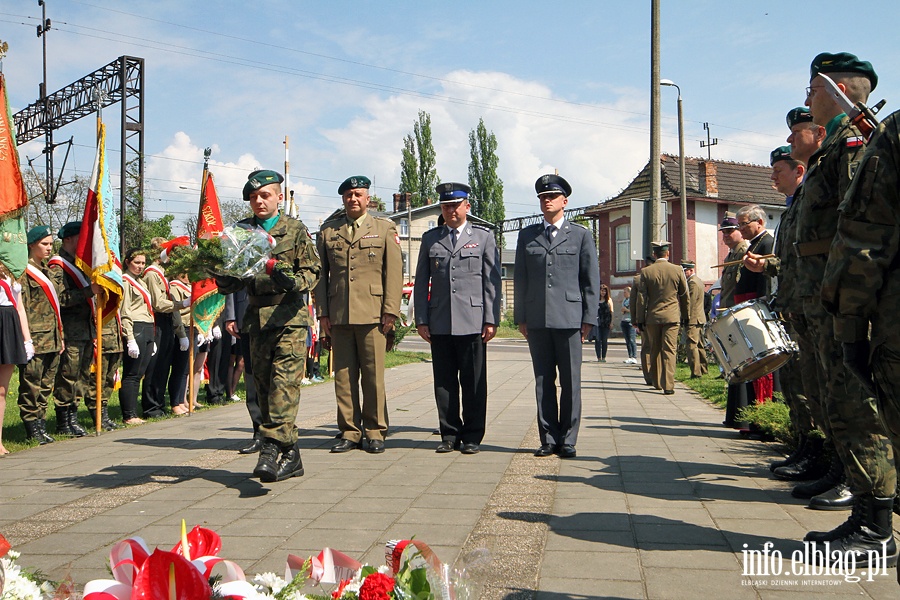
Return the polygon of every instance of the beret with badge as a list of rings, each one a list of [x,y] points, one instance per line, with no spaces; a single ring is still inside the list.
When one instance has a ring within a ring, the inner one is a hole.
[[[27,244],[30,245],[35,243],[51,235],[51,227],[44,225],[34,227],[27,232]]]
[[[436,185],[436,191],[439,195],[439,204],[457,203],[467,199],[471,192],[471,188],[465,184],[453,182],[447,182]]]
[[[862,61],[856,55],[845,52],[838,53],[821,53],[814,58],[810,67],[810,81],[820,74],[839,73],[854,73],[866,77],[871,83],[871,89],[874,90],[877,85],[878,78],[872,65],[869,61]]]
[[[786,160],[793,160],[791,156],[791,146],[780,146],[772,151],[770,154],[770,165],[774,166],[777,161]]]
[[[357,175],[348,178],[341,183],[338,189],[338,194],[342,195],[347,191],[353,189],[369,189],[371,185],[371,181],[367,176]]]
[[[71,236],[77,235],[80,233],[81,225],[81,221],[71,221],[62,226],[57,233],[57,237],[60,239],[64,239]]]
[[[812,123],[813,121],[812,115],[807,107],[796,107],[789,111],[786,116],[786,122],[789,128],[792,129],[794,125],[802,123]]]
[[[535,183],[535,189],[538,196],[548,193],[560,193],[567,197],[571,196],[572,189],[569,183],[563,178],[558,175],[552,174],[540,176]]]
[[[280,184],[284,182],[284,177],[278,172],[271,170],[258,170],[252,172],[248,175],[248,179],[243,188],[242,193],[244,201],[249,201],[251,193],[267,185],[274,184]]]

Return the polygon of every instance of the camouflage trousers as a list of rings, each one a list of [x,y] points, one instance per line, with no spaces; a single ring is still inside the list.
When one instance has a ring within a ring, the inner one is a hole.
[[[287,327],[278,329],[254,331],[250,337],[250,347],[253,376],[262,420],[258,432],[264,437],[277,442],[283,447],[295,444],[298,438],[298,430],[295,423],[298,412],[305,366],[306,352],[307,327]]]
[[[778,370],[778,374],[785,402],[789,409],[792,427],[797,434],[806,435],[824,421],[821,411],[821,405],[818,401],[818,381],[816,377],[807,377],[805,382],[802,374],[816,373],[816,363],[814,351],[809,339],[805,335],[801,336],[794,328],[793,323],[789,319],[785,326],[788,335],[800,347],[800,352]],[[806,332],[805,319],[801,327]],[[823,432],[828,430],[823,427]]]
[[[93,355],[93,341],[66,341],[65,351],[61,354],[54,389],[54,397],[57,406],[66,407],[77,407],[80,398],[84,396],[88,378],[90,374],[90,366]]]
[[[60,360],[59,351],[34,355],[33,359],[24,365],[19,365],[19,387],[18,404],[21,418],[23,422],[31,422],[41,419],[45,419],[49,400],[54,388],[55,381]]]
[[[101,406],[106,406],[115,386],[119,368],[123,360],[123,352],[107,352],[103,351],[102,358],[101,389],[102,395],[101,402]],[[91,371],[86,383],[85,403],[88,408],[92,410],[96,408],[96,373]]]
[[[892,311],[877,311],[872,323],[873,341],[872,368],[878,395],[878,407],[887,432],[893,445],[895,461],[900,452],[900,338],[890,329],[896,326],[896,314]],[[890,332],[889,335],[878,335],[878,332]]]
[[[872,493],[880,497],[893,496],[896,490],[897,478],[894,466],[894,452],[885,430],[875,399],[866,397],[859,382],[843,365],[842,345],[834,339],[832,317],[826,313],[817,295],[804,301],[804,312],[808,326],[809,336],[816,349],[817,367],[823,411],[828,421],[836,452],[844,464],[851,492],[855,495]]]
[[[707,373],[708,367],[706,351],[700,336],[704,325],[695,324],[685,326],[687,363],[690,369],[692,376],[697,377]]]

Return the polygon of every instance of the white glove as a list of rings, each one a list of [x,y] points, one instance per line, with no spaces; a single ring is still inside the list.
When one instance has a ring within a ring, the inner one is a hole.
[[[197,336],[196,340],[196,344],[199,346],[204,344],[207,340],[207,339],[202,333],[198,333]]]
[[[151,356],[155,356],[155,355],[157,352],[158,348],[156,343],[154,341],[151,355]]]
[[[212,343],[215,338],[214,337],[211,331],[210,334],[204,339],[205,343]]]
[[[127,352],[129,357],[133,359],[137,359],[140,354],[140,350],[138,344],[135,340],[132,339],[127,341]]]
[[[214,326],[211,331],[212,340],[213,339],[217,340],[222,338],[222,333],[220,327],[216,326]]]
[[[26,354],[26,362],[27,362],[34,358],[35,354],[34,346],[32,340],[25,340],[24,343],[24,347]]]
[[[179,349],[182,353],[183,352],[187,351],[189,348],[190,342],[188,337],[182,337],[180,338],[179,339]]]

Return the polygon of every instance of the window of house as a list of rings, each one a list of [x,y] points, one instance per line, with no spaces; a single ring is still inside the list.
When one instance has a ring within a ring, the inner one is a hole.
[[[616,271],[617,272],[626,272],[634,270],[634,264],[630,255],[630,224],[624,224],[616,227],[615,232]]]
[[[405,237],[409,237],[409,220],[405,218],[401,218],[399,226],[399,235]]]

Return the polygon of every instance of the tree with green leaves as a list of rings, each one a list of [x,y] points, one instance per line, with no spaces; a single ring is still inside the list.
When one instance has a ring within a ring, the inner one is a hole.
[[[497,173],[499,158],[496,152],[498,146],[495,134],[487,130],[481,117],[477,128],[469,133],[470,155],[471,159],[468,170],[468,183],[472,190],[472,197],[471,202],[473,214],[499,227],[505,218],[505,209],[503,201],[503,183]],[[501,235],[501,244],[503,239]]]
[[[412,205],[416,207],[426,205],[426,198],[432,198],[436,195],[435,188],[440,182],[436,167],[436,155],[432,141],[430,113],[419,110],[418,119],[415,123],[413,134],[408,134],[404,139],[401,162],[401,179],[399,193],[412,193]]]

